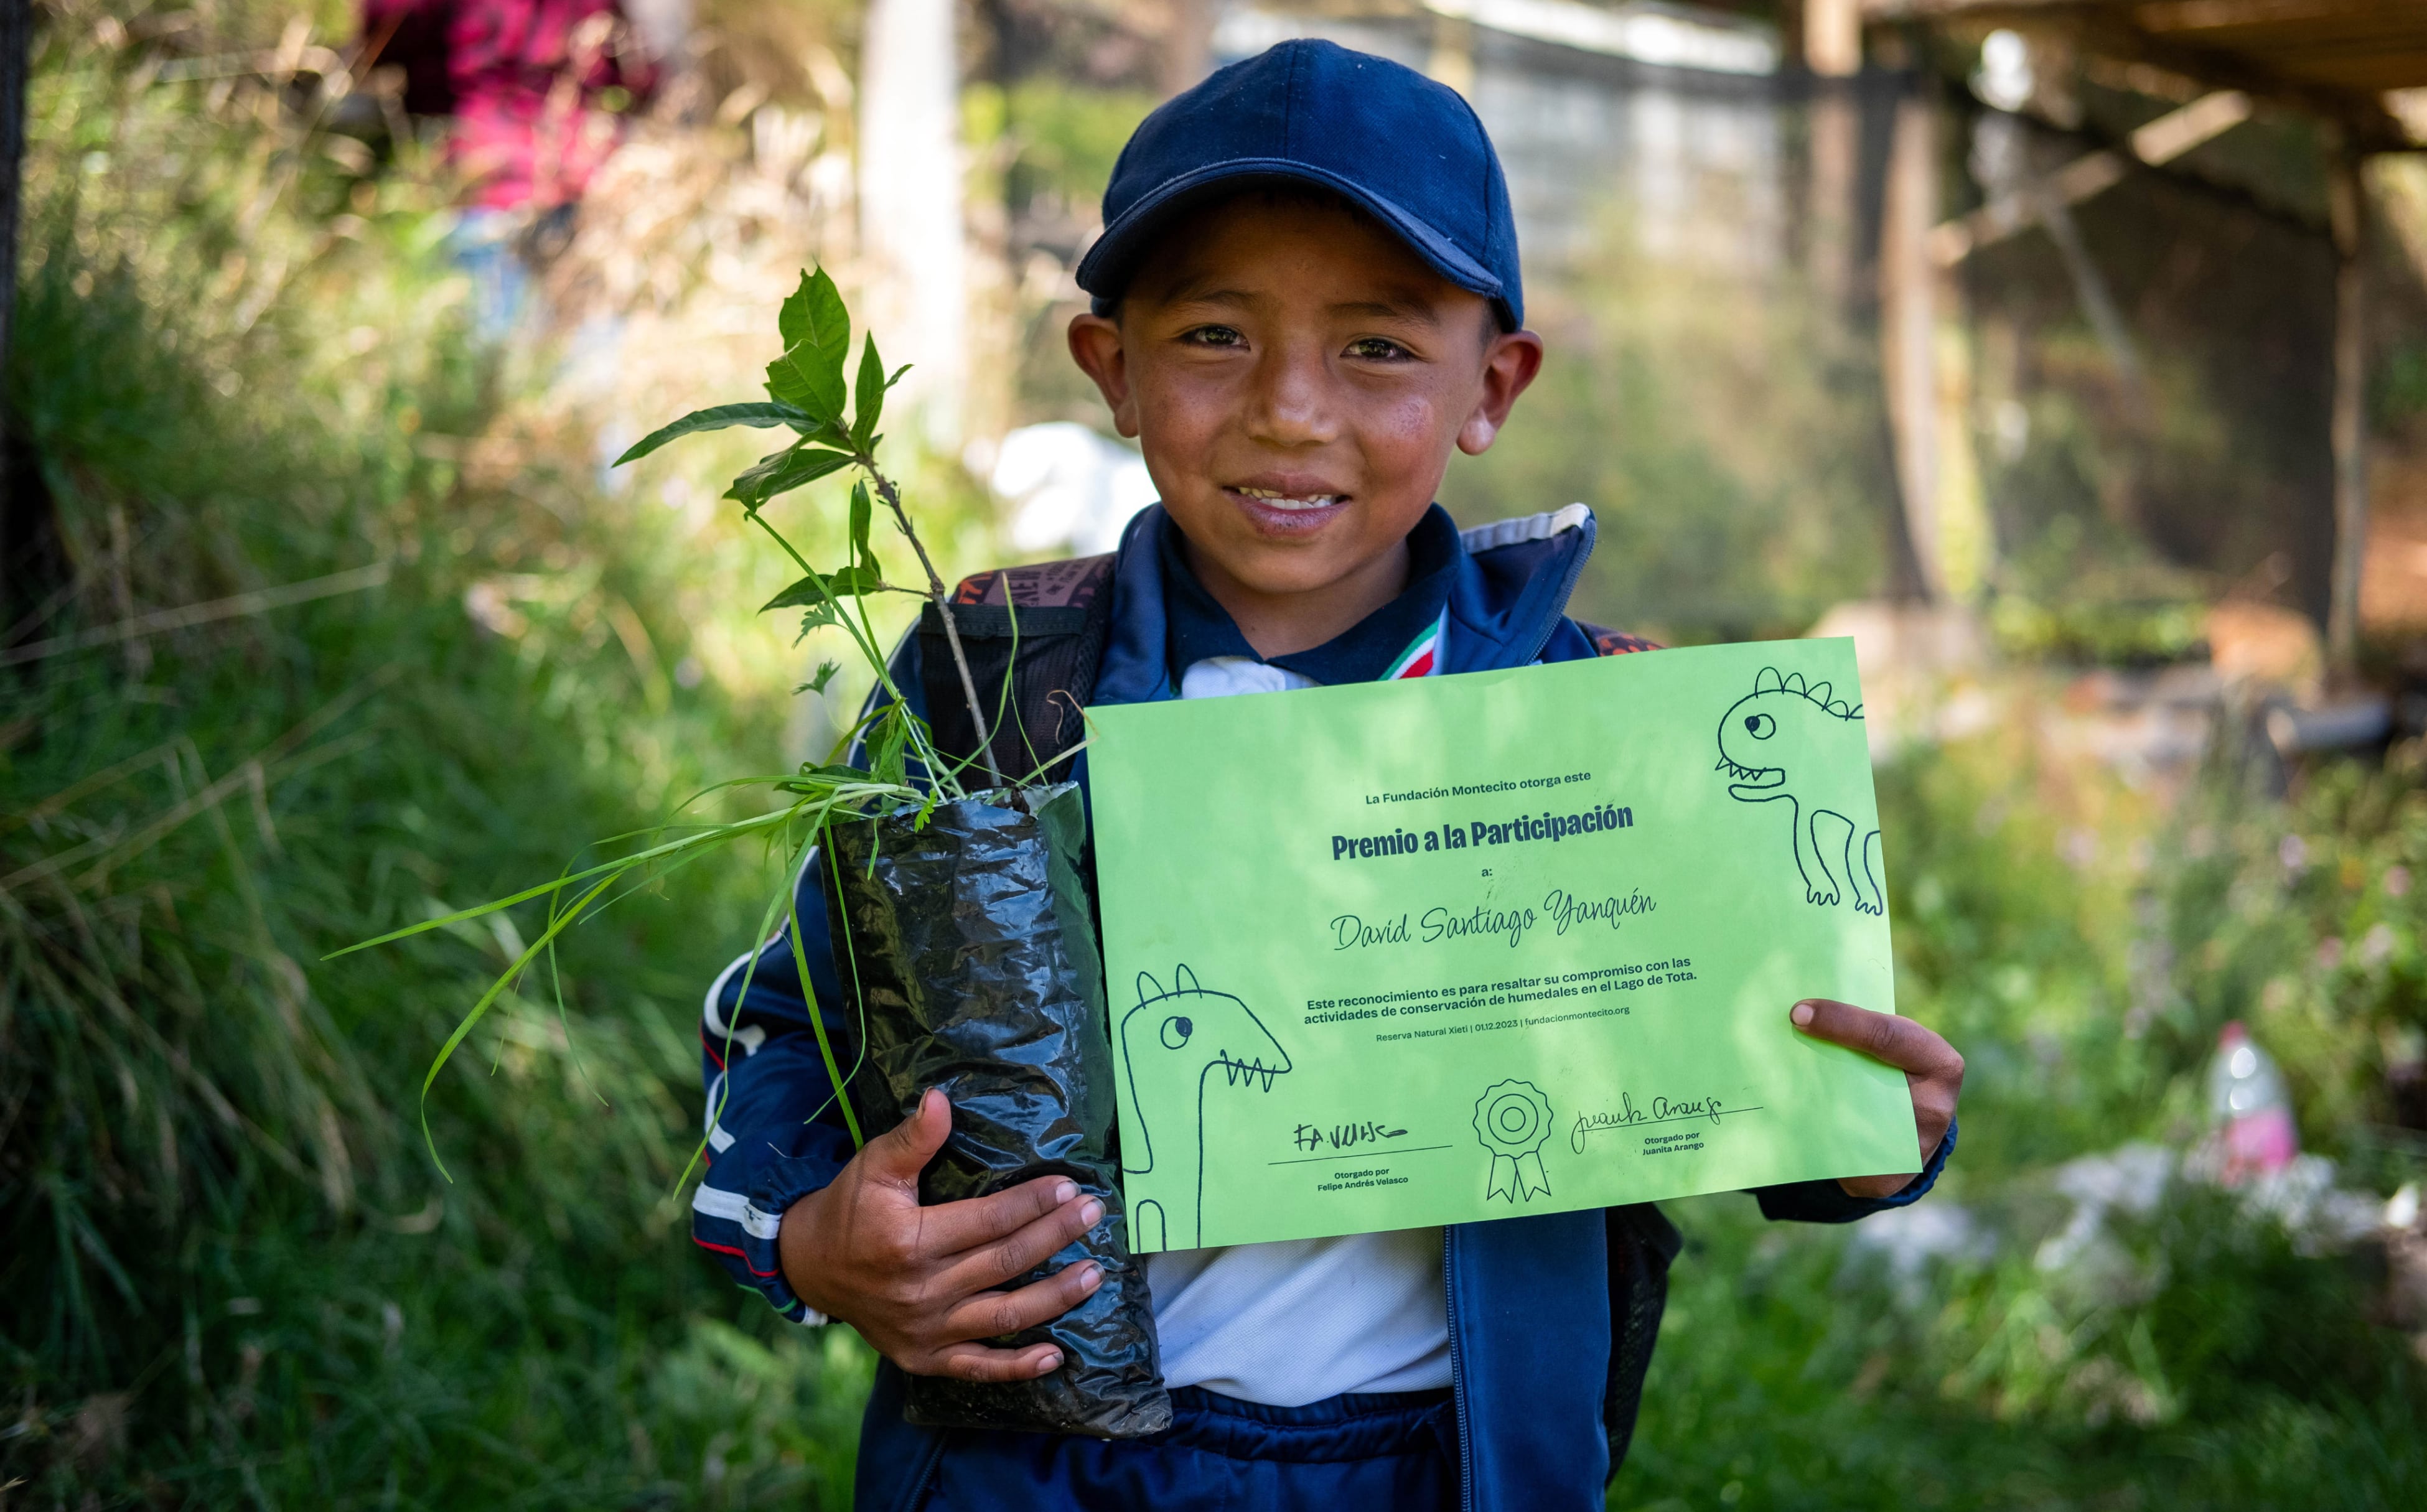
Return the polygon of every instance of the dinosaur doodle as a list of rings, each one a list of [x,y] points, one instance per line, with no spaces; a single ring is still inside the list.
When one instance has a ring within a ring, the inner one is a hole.
[[[1800,673],[1784,675],[1772,667],[1758,674],[1752,693],[1732,705],[1718,724],[1719,770],[1731,774],[1730,796],[1746,803],[1787,803],[1794,856],[1809,903],[1835,906],[1846,893],[1861,913],[1883,914],[1875,801],[1869,789],[1867,745],[1862,707],[1832,699],[1830,683],[1807,684]]]
[[[1187,965],[1177,966],[1170,991],[1143,972],[1137,979],[1137,1003],[1123,1015],[1116,1034],[1138,1123],[1124,1132],[1123,1170],[1132,1174],[1155,1173],[1164,1193],[1186,1193],[1190,1211],[1174,1223],[1158,1200],[1133,1202],[1131,1217],[1139,1250],[1196,1246],[1202,1226],[1203,1105],[1208,1080],[1218,1066],[1231,1086],[1245,1081],[1268,1093],[1276,1077],[1291,1071],[1290,1058],[1244,1001],[1233,996],[1202,988]],[[1190,1125],[1183,1133],[1177,1127],[1184,1117]]]

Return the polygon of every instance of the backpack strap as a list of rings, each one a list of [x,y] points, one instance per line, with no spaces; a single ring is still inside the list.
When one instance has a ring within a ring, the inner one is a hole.
[[[953,618],[993,737],[984,762],[1006,779],[1041,772],[1048,782],[1067,779],[1071,764],[1070,751],[1083,739],[1084,723],[1078,711],[1090,700],[1110,630],[1114,556],[1109,554],[990,571],[964,578],[953,596]],[[922,685],[934,738],[941,754],[959,760],[976,756],[978,740],[940,613],[932,602],[923,608],[920,626]]]
[[[1583,631],[1595,647],[1597,655],[1604,657],[1664,649],[1658,642],[1582,621],[1575,621],[1577,627]]]

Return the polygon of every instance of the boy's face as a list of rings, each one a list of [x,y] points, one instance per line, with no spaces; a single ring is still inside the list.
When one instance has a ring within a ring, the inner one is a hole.
[[[1396,237],[1343,203],[1309,194],[1246,192],[1177,222],[1132,283],[1116,321],[1082,314],[1068,332],[1072,354],[1101,388],[1122,434],[1139,438],[1147,465],[1209,587],[1274,601],[1336,592],[1386,600],[1404,585],[1406,537],[1435,497],[1452,449],[1485,451],[1540,364],[1541,343],[1530,333],[1503,333],[1487,301],[1444,280]]]

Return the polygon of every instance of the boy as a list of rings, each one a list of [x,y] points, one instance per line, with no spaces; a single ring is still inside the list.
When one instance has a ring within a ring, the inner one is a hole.
[[[1293,41],[1220,73],[1148,118],[1123,154],[1106,197],[1106,231],[1079,268],[1096,308],[1071,322],[1069,348],[1144,454],[1163,500],[1135,518],[1101,577],[1112,607],[1092,702],[1141,702],[1529,664],[1643,646],[1562,617],[1593,535],[1582,507],[1460,535],[1433,499],[1452,449],[1484,451],[1539,367],[1543,344],[1524,329],[1515,239],[1500,168],[1479,123],[1458,95],[1397,65],[1316,41]],[[746,1000],[730,967],[706,1002],[707,1041],[741,1051],[708,1068],[715,1163],[696,1203],[695,1235],[794,1319],[852,1323],[886,1358],[865,1422],[856,1496],[860,1508],[1225,1507],[1384,1508],[1598,1507],[1630,1430],[1677,1235],[1650,1205],[1391,1233],[1153,1255],[1148,1273],[1175,1426],[1142,1441],[923,1430],[900,1421],[903,1371],[1005,1381],[1056,1369],[1053,1345],[1004,1350],[983,1342],[1054,1318],[1099,1284],[1092,1262],[1003,1292],[1099,1221],[1098,1205],[1052,1177],[973,1201],[918,1207],[916,1179],[951,1127],[942,1093],[855,1156],[838,1126],[803,1119],[831,1095],[806,1030],[813,1010],[848,1033],[820,902],[801,907],[815,1009],[784,942],[764,948]],[[1951,1150],[1961,1057],[1921,1025],[1835,1002],[1800,1002],[1780,1027],[1855,1048],[1906,1070],[1914,1099],[1916,1170],[1756,1193],[1768,1216],[1840,1222],[1918,1198]],[[916,636],[905,642],[899,686],[919,689]]]

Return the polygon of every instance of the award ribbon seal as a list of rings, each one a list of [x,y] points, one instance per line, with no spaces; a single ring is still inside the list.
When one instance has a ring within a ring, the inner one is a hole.
[[[1550,1195],[1551,1189],[1538,1152],[1552,1130],[1552,1108],[1547,1097],[1529,1082],[1512,1080],[1496,1083],[1483,1093],[1476,1105],[1473,1122],[1480,1141],[1492,1154],[1486,1196],[1506,1196],[1513,1202],[1523,1197]]]

